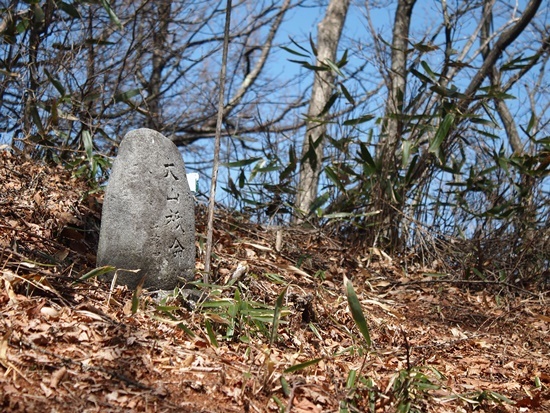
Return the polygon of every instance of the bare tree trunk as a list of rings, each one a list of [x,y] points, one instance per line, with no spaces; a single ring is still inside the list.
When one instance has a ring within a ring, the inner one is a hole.
[[[161,115],[161,101],[162,73],[170,56],[166,54],[166,43],[168,39],[168,29],[171,18],[172,1],[163,1],[151,4],[158,19],[158,26],[154,28],[152,35],[153,54],[151,75],[147,87],[148,97],[147,101],[149,112],[147,119],[147,127],[153,129],[160,130],[162,122]]]
[[[407,73],[407,51],[409,47],[409,35],[412,11],[417,0],[399,0],[395,14],[391,52],[391,70],[389,74],[388,97],[386,108],[386,114],[385,125],[378,150],[377,160],[381,166],[379,179],[376,183],[377,191],[374,199],[373,210],[380,212],[372,218],[378,222],[379,233],[373,234],[373,241],[382,237],[384,247],[395,248],[399,245],[399,233],[400,219],[397,211],[402,210],[398,197],[394,192],[395,188],[394,179],[400,166],[396,156],[396,152],[401,142],[403,131],[403,124],[402,115],[406,91]]]
[[[400,139],[402,135],[403,123],[399,116],[403,113],[403,105],[406,89],[407,65],[407,51],[409,47],[409,34],[412,11],[416,0],[400,0],[397,6],[394,23],[391,56],[391,70],[389,75],[390,83],[388,86],[389,91],[386,109],[386,127],[384,133],[384,139],[381,143],[380,150],[380,160],[390,168],[395,164],[394,159],[395,153]]]
[[[325,116],[320,116],[334,89],[335,74],[331,71],[315,71],[314,82],[308,112],[308,120],[306,124],[306,134],[303,141],[302,154],[300,169],[300,174],[295,205],[297,213],[296,218],[297,223],[308,214],[317,196],[317,189],[323,161],[323,140],[327,125],[323,123]],[[325,16],[318,27],[317,66],[322,66],[328,60],[335,61],[337,49],[349,6],[351,0],[330,0]]]
[[[516,233],[518,237],[524,237],[534,228],[536,216],[533,193],[535,189],[536,180],[528,174],[520,173],[520,182],[517,202],[521,207],[518,211],[515,221],[517,226]],[[509,144],[515,155],[520,156],[526,155],[523,142],[522,142],[518,132],[518,128],[507,104],[504,99],[497,97],[493,99],[497,112],[504,127]],[[488,59],[491,49],[489,40],[491,35],[491,30],[493,23],[492,11],[494,4],[494,0],[486,0],[484,4],[484,23],[480,32],[481,52],[484,60]],[[502,90],[501,77],[501,73],[497,67],[493,66],[488,75],[490,81],[491,87],[497,90]]]
[[[497,112],[502,121],[510,144],[514,152],[521,155],[523,151],[523,145],[519,136],[517,127],[510,111],[505,101],[501,98],[495,98],[494,101]],[[491,49],[489,41],[491,34],[491,28],[493,24],[492,10],[494,5],[494,0],[486,0],[484,4],[483,13],[483,25],[480,32],[481,53],[484,59],[487,59]],[[489,74],[492,88],[501,88],[501,78],[500,73],[497,67],[493,66]]]

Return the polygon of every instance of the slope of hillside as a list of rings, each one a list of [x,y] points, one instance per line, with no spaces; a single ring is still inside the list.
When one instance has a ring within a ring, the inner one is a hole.
[[[498,284],[483,284],[460,281],[457,274],[442,274],[418,264],[402,262],[375,250],[359,252],[324,234],[322,229],[271,228],[253,224],[238,214],[221,210],[216,213],[214,284],[200,287],[206,294],[197,302],[188,301],[179,291],[161,300],[150,291],[135,292],[98,282],[94,277],[74,283],[94,269],[102,198],[63,169],[46,166],[0,150],[0,410],[12,412],[357,412],[425,411],[430,412],[520,412],[550,411],[550,313],[547,292],[511,291]],[[372,345],[368,346],[351,314],[343,279],[351,280],[367,321]],[[205,227],[205,210],[197,207],[197,278],[201,276]],[[272,320],[280,320],[274,332]]]

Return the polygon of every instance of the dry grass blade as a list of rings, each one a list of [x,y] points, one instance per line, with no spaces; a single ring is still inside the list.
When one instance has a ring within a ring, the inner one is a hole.
[[[132,314],[134,314],[138,311],[139,307],[139,299],[141,295],[143,289],[143,285],[145,281],[146,276],[143,276],[137,286],[133,293],[132,298],[132,303],[131,310]]]

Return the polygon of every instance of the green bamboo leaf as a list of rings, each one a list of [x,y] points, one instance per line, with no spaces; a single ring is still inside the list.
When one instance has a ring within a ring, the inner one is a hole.
[[[329,112],[329,111],[336,101],[338,97],[338,93],[334,93],[329,99],[324,106],[322,110],[319,114],[318,117],[321,118]]]
[[[328,166],[327,165],[324,169],[324,170],[327,176],[337,187],[340,191],[345,192],[345,187],[332,167]]]
[[[82,140],[88,160],[91,160],[93,155],[93,142],[91,134],[88,130],[84,130],[82,133]]]
[[[62,10],[70,16],[74,18],[81,18],[80,12],[78,10],[74,5],[61,1],[58,5],[61,10]]]
[[[351,313],[354,320],[358,328],[365,340],[367,347],[371,347],[371,341],[369,329],[363,312],[358,298],[355,292],[352,284],[350,280],[346,280],[346,293]]]
[[[472,270],[476,276],[477,276],[483,281],[487,281],[487,278],[476,268],[472,268]]]
[[[440,147],[444,140],[447,136],[451,128],[454,123],[455,117],[453,113],[448,113],[443,120],[439,126],[434,137],[434,138],[430,144],[428,151],[431,153],[437,153]]]
[[[185,332],[189,337],[194,338],[195,336],[195,335],[186,325],[182,323],[178,323],[177,326],[177,327]]]
[[[222,299],[213,301],[208,301],[202,304],[202,308],[226,308],[231,306],[234,305],[234,300],[227,298],[226,299]]]
[[[290,41],[297,47],[302,50],[309,55],[309,51],[302,46],[294,40],[289,36]]]
[[[30,114],[32,118],[35,125],[41,134],[44,134],[45,132],[42,122],[42,121],[38,112],[37,106],[35,104],[31,104],[29,108]]]
[[[500,91],[494,91],[488,95],[488,97],[493,98],[505,100],[512,100],[516,99],[516,96]]]
[[[290,144],[289,151],[288,164],[285,168],[280,174],[279,179],[280,182],[284,182],[287,178],[289,178],[292,173],[296,170],[297,166],[297,158],[294,146]]]
[[[404,169],[407,165],[408,164],[411,153],[411,148],[412,150],[413,145],[412,141],[405,139],[402,142],[402,168]]]
[[[491,391],[489,391],[491,397],[497,401],[502,402],[509,404],[514,404],[514,402],[510,399],[503,395],[499,393]]]
[[[73,282],[73,284],[83,282],[89,279],[101,276],[102,275],[116,270],[116,268],[112,266],[103,266],[94,269],[90,271],[82,276],[77,280]]]
[[[413,44],[411,45],[417,50],[424,53],[434,51],[439,49],[439,47],[430,43],[419,43],[421,42]]]
[[[335,213],[334,213],[323,215],[323,218],[328,219],[344,219],[342,220],[353,218],[356,216],[354,213],[341,212],[337,212]]]
[[[290,53],[301,57],[305,57],[308,58],[309,56],[309,55],[302,53],[298,52],[294,50],[284,46],[280,46],[280,48]]]
[[[348,49],[346,49],[341,59],[336,63],[339,68],[344,67],[348,62],[347,58],[348,56]]]
[[[320,362],[324,358],[318,358],[316,359],[311,360],[298,364],[294,365],[284,370],[284,373],[291,373],[297,371],[302,370],[308,367],[316,364]]]
[[[271,397],[273,401],[277,404],[279,410],[278,411],[282,413],[284,413],[286,410],[286,406],[276,395],[272,395]],[[283,391],[284,393],[284,389],[283,387]],[[287,394],[286,396],[288,396]]]
[[[442,96],[447,97],[451,97],[458,98],[456,97],[464,98],[465,96],[457,91],[456,89],[452,88],[447,88],[437,84],[430,87],[430,90]]]
[[[16,28],[17,34],[21,34],[28,30],[28,29],[30,25],[30,20],[27,18],[23,18],[16,26]]]
[[[476,128],[472,128],[472,130],[481,135],[486,136],[490,138],[495,140],[499,140],[501,139],[498,135],[490,133],[484,130]]]
[[[415,155],[412,159],[406,173],[405,177],[405,181],[407,184],[414,183],[413,181],[412,183],[413,175],[413,174],[416,170],[416,165],[419,158],[419,156]],[[405,167],[404,165],[403,168]]]
[[[376,164],[369,151],[365,143],[361,142],[360,144],[360,148],[358,152],[359,155],[362,161],[368,165],[373,171],[376,170]]]
[[[89,38],[85,40],[85,44],[102,45],[115,45],[116,43],[116,42],[99,39],[93,38]]]
[[[290,59],[286,59],[290,62],[299,64],[303,66],[310,65],[312,64],[307,61],[301,60]]]
[[[313,40],[311,33],[310,31],[309,40],[311,49],[315,57],[317,57],[318,53],[318,51],[314,41]]]
[[[307,69],[315,71],[328,71],[329,69],[325,66],[320,66],[314,65],[307,63],[302,66],[305,67]]]
[[[115,103],[122,102],[129,102],[131,98],[140,94],[141,92],[142,91],[138,88],[134,89],[119,93],[114,96],[114,99]]]
[[[409,401],[400,401],[396,407],[396,412],[399,413],[410,413],[411,411],[411,402]]]
[[[289,163],[294,164],[298,163],[297,162],[297,158],[296,151],[294,145],[291,144],[289,147]]]
[[[217,348],[219,345],[217,340],[216,335],[209,320],[207,318],[205,321],[205,324],[211,345]]]
[[[288,397],[291,393],[292,391],[290,386],[288,382],[284,377],[282,374],[280,377],[280,381],[283,392],[284,395]]]
[[[344,96],[348,101],[350,104],[355,105],[356,103],[354,99],[347,89],[343,84],[339,84],[340,88]]]
[[[43,10],[38,3],[34,3],[36,4],[33,4],[33,19],[34,23],[42,24],[45,20],[45,14]]]
[[[44,70],[46,75],[50,81],[57,90],[62,97],[65,96],[66,92],[65,89],[58,79],[57,79],[45,68]]]
[[[328,200],[330,196],[330,192],[328,191],[323,194],[315,199],[310,208],[309,214],[314,212],[319,208],[323,206]]]
[[[433,80],[428,77],[415,69],[411,69],[411,73],[422,81],[422,83],[424,83],[433,84]]]
[[[326,65],[329,67],[332,72],[337,74],[338,76],[345,77],[343,73],[340,69],[336,63],[329,59],[326,59],[325,64]]]
[[[287,285],[282,291],[279,295],[276,301],[275,308],[273,314],[273,321],[271,334],[270,339],[270,346],[272,346],[275,341],[277,336],[277,332],[279,324],[281,311],[283,307],[283,303],[288,287]]]
[[[522,53],[518,58],[514,59],[507,63],[502,66],[500,70],[503,71],[507,71],[521,69],[529,65],[531,60],[538,59],[538,55],[536,54],[531,56],[525,57],[524,58]]]
[[[310,62],[296,60],[290,59],[287,60],[294,63],[297,63],[310,70],[319,71],[326,71],[328,70],[327,67],[317,66],[311,64]]]
[[[122,29],[122,25],[119,19],[113,10],[110,4],[109,0],[101,0],[101,2],[104,8],[107,12],[112,22],[120,29]]]
[[[243,189],[246,183],[246,176],[243,168],[241,168],[238,178],[238,183],[239,189]]]
[[[476,117],[472,117],[470,120],[471,122],[475,124],[493,127],[493,128],[497,126],[492,121],[485,119]]]
[[[177,310],[181,309],[180,308],[179,306],[158,305],[154,308],[158,311],[165,312],[169,312]]]
[[[313,322],[309,322],[311,323],[308,323],[308,326],[313,333],[317,338],[318,340],[323,341],[323,339],[319,331],[316,326],[315,326]]]
[[[301,160],[302,163],[309,162],[313,170],[314,169],[315,171],[318,160],[315,152],[315,150],[323,139],[324,136],[320,136],[319,139],[314,142],[312,137],[308,135],[309,147],[307,151],[304,155]]]
[[[498,122],[494,115],[493,115],[491,110],[487,105],[485,102],[481,102],[482,107],[491,120],[492,124],[491,126],[494,128],[498,128]]]
[[[351,119],[344,121],[344,125],[349,126],[357,125],[371,120],[375,118],[375,116],[373,115],[365,115],[358,118]]]
[[[346,383],[346,387],[347,389],[351,389],[355,386],[357,375],[357,370],[353,369],[352,368],[348,374],[348,377]]]
[[[254,163],[262,159],[261,157],[254,157],[256,158],[252,158],[238,161],[223,163],[221,164],[222,166],[231,168],[234,167],[240,167],[249,165]]]
[[[436,80],[437,79],[437,75],[432,71],[427,62],[423,61],[421,61],[421,65],[432,80]]]
[[[527,134],[531,135],[531,132],[537,121],[537,117],[536,117],[535,113],[532,113],[528,123],[527,129],[526,130]]]

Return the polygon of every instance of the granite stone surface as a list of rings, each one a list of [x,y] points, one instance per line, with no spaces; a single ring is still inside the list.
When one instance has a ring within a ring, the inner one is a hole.
[[[118,155],[114,162],[104,198],[97,262],[98,266],[110,265],[116,267],[117,283],[126,285],[131,289],[135,288],[144,276],[144,287],[150,289],[169,290],[193,278],[195,269],[195,226],[194,199],[189,189],[184,163],[181,154],[173,142],[158,132],[148,129],[138,129],[128,133],[121,142]],[[112,280],[114,272],[106,277]],[[124,270],[140,270],[134,272]]]

